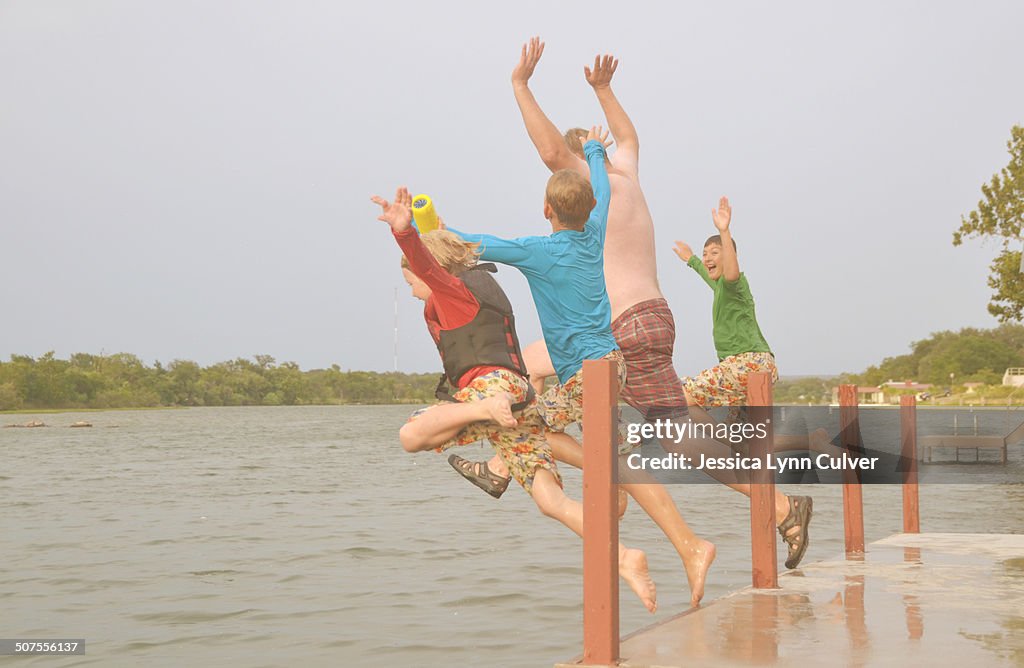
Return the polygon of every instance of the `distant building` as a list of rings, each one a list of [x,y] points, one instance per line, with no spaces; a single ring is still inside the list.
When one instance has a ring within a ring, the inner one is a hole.
[[[930,390],[932,386],[931,384],[922,383],[918,383],[914,381],[908,381],[898,382],[891,380],[881,384],[881,386],[884,390],[893,392],[898,391],[903,391],[924,392]]]
[[[883,389],[875,386],[857,386],[858,404],[868,405],[877,404],[883,404],[885,400]],[[839,387],[832,387],[832,404],[839,404]]]
[[[1024,367],[1011,367],[1006,369],[1002,381],[1002,385],[1020,387],[1024,386]],[[1022,262],[1024,262],[1024,258],[1022,258]]]

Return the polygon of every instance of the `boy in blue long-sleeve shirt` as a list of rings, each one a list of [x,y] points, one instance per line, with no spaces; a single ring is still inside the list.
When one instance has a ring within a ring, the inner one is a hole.
[[[544,215],[552,224],[552,235],[506,239],[484,234],[468,234],[447,228],[469,242],[478,243],[481,259],[510,265],[519,269],[528,280],[538,313],[545,341],[559,381],[538,400],[538,409],[550,429],[557,431],[582,420],[582,364],[584,360],[608,358],[617,364],[620,388],[625,385],[625,366],[611,329],[611,310],[604,279],[604,244],[611,193],[605,163],[605,143],[609,134],[596,125],[581,142],[590,170],[591,182],[573,170],[559,170],[550,177],[545,194]]]

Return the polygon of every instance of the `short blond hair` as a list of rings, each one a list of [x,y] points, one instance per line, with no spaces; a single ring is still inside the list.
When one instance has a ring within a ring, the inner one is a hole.
[[[420,235],[421,240],[431,254],[444,269],[455,276],[477,265],[479,255],[479,244],[467,242],[457,235],[447,230],[439,229]],[[403,255],[401,261],[402,268],[411,270],[407,258]]]
[[[585,160],[585,157],[580,139],[588,137],[589,132],[583,128],[575,127],[568,130],[564,133],[563,138],[571,152],[580,158]]]
[[[582,230],[596,202],[590,182],[577,172],[569,169],[561,169],[552,174],[547,184],[545,195],[546,201],[557,216],[559,222],[565,227],[572,229]]]

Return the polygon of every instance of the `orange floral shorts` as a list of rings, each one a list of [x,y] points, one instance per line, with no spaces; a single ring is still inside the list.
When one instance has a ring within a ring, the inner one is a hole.
[[[773,354],[769,352],[750,352],[727,357],[714,367],[705,370],[696,376],[683,378],[683,384],[690,398],[694,403],[703,407],[726,406],[740,406],[746,403],[747,382],[749,373],[762,372],[771,373],[773,385],[778,379],[778,373]]]
[[[511,474],[527,492],[531,492],[536,470],[543,469],[550,471],[560,486],[562,482],[549,445],[544,435],[545,426],[536,408],[536,402],[523,409],[516,427],[506,428],[489,421],[473,422],[453,438],[436,449],[439,453],[452,447],[468,445],[487,438],[508,468]],[[528,381],[510,370],[499,369],[478,377],[452,396],[459,402],[479,401],[503,392],[510,393],[513,403],[524,401],[528,395]],[[435,407],[428,407],[416,411],[409,417],[410,422]]]

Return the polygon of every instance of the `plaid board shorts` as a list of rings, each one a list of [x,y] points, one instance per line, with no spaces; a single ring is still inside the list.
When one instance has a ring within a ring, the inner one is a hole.
[[[747,382],[749,373],[762,372],[770,373],[773,385],[778,379],[778,373],[773,353],[768,352],[749,352],[727,357],[711,368],[703,371],[695,377],[684,378],[683,383],[693,402],[703,407],[726,406],[740,406],[746,403]]]
[[[582,368],[564,383],[556,384],[537,399],[537,409],[543,421],[551,431],[561,432],[573,424],[579,424],[582,428],[583,412],[583,370]],[[614,350],[605,355],[602,359],[613,361],[616,365],[619,388],[624,387],[627,381],[627,371],[621,350]],[[625,425],[620,414],[618,440],[619,452],[630,452],[634,446],[626,443]]]
[[[673,365],[673,352],[675,337],[675,326],[673,316],[665,299],[659,298],[637,303],[620,314],[612,324],[613,333],[625,359],[627,371],[627,381],[622,391],[623,400],[638,411],[648,420],[663,418],[676,420],[687,416],[686,398],[682,382]]]
[[[549,470],[561,486],[561,480],[550,447],[544,435],[544,425],[535,404],[530,404],[523,412],[516,427],[506,428],[489,421],[474,422],[463,429],[459,434],[436,449],[438,453],[456,446],[468,445],[484,439],[489,440],[516,480],[530,494],[537,469]],[[503,392],[512,394],[512,404],[524,401],[528,394],[528,381],[510,370],[499,369],[475,378],[470,384],[456,392],[453,396],[458,402],[479,401]],[[413,421],[435,406],[416,410],[408,420]]]

